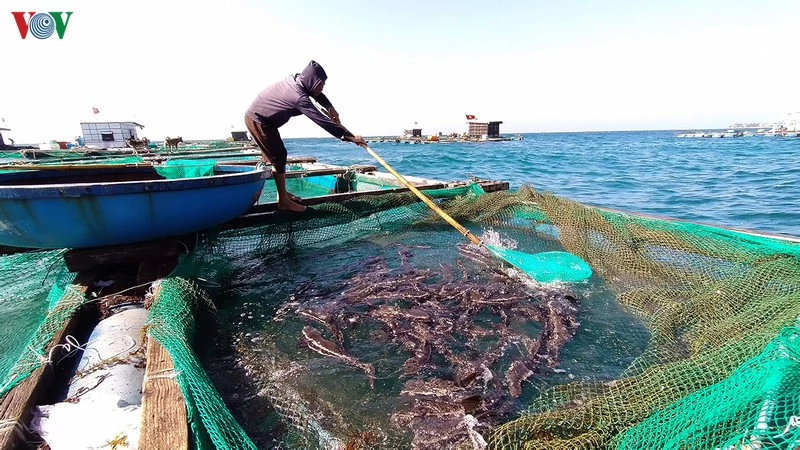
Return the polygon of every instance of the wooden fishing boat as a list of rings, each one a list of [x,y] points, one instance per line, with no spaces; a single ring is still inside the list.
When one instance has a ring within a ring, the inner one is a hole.
[[[167,179],[151,165],[100,167],[85,166],[41,167],[34,170],[20,170],[0,174],[0,245],[24,248],[82,248],[134,243],[200,231],[226,222],[244,213],[256,202],[271,171],[263,166],[238,166],[216,165],[207,176]]]

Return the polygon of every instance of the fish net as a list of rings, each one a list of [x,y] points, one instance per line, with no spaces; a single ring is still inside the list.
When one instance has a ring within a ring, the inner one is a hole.
[[[526,253],[563,250],[584,259],[595,272],[590,283],[609,292],[616,305],[634,318],[641,330],[625,321],[608,325],[618,333],[612,342],[598,342],[598,352],[612,352],[621,370],[604,375],[588,366],[581,376],[540,383],[535,379],[548,373],[536,370],[521,386],[528,391],[515,411],[490,427],[480,428],[464,410],[457,425],[465,429],[460,440],[439,442],[441,448],[628,448],[790,448],[797,446],[800,423],[796,321],[800,315],[800,248],[795,244],[706,226],[644,218],[602,210],[522,187],[519,191],[482,194],[473,187],[428,193],[451,215],[476,230],[491,229],[527,242]],[[447,234],[438,217],[408,194],[393,194],[316,206],[299,218],[280,220],[261,226],[223,232],[185,260],[174,275],[182,280],[238,284],[234,291],[256,289],[259,270],[272,270],[260,263],[279,253],[309,251],[321,258],[320,250],[383,236],[400,241],[409,230]],[[291,373],[295,363],[264,352],[265,360],[250,364],[251,379],[271,409],[263,414],[283,423],[286,438],[268,445],[279,448],[401,448],[410,441],[393,441],[378,433],[338,429],[309,395],[276,374]],[[195,361],[189,375],[205,382],[183,381],[211,392],[186,397],[211,408],[200,409],[200,422],[239,433],[242,428],[218,401],[206,401],[207,395],[221,396],[204,376],[200,365]],[[579,366],[580,351],[565,348],[563,362],[552,371],[558,373]],[[220,284],[189,287],[191,294],[219,291]],[[639,334],[643,345],[622,345],[626,333]],[[247,423],[246,413],[236,415],[252,437],[258,427]],[[217,448],[237,448],[244,444],[214,439]],[[187,296],[184,291],[160,298],[167,304]],[[413,441],[416,448],[437,448],[428,441]],[[162,336],[165,341],[185,339],[178,333]],[[575,339],[592,331],[578,326]],[[180,366],[184,353],[172,354]],[[428,408],[416,398],[415,408]],[[342,422],[358,422],[350,416]],[[280,295],[292,297],[291,289]]]
[[[191,178],[206,177],[214,175],[214,171],[217,161],[212,159],[191,159],[187,160],[181,159],[173,159],[154,166],[157,173],[167,179],[176,179]]]
[[[489,438],[495,448],[726,448],[793,448],[798,445],[796,429],[798,416],[797,359],[795,322],[800,314],[800,248],[795,244],[699,225],[647,219],[593,209],[550,196],[537,197],[535,201],[558,231],[558,238],[567,250],[584,258],[617,296],[618,303],[635,314],[647,327],[651,336],[645,349],[618,378],[599,382],[569,383],[544,391],[520,418],[493,429]]]
[[[267,224],[221,232],[197,247],[160,286],[151,313],[150,333],[171,353],[188,409],[193,439],[199,448],[364,448],[631,449],[676,448],[741,449],[800,447],[800,390],[798,383],[798,319],[800,315],[800,247],[794,243],[706,226],[640,217],[595,208],[524,187],[514,192],[483,193],[474,186],[427,192],[450,215],[487,240],[532,254],[553,251],[570,252],[588,263],[594,273],[589,280],[557,286],[533,284],[500,263],[493,265],[471,248],[452,249],[465,240],[412,195],[394,193],[314,206],[301,215],[277,215]],[[431,356],[414,359],[420,342],[431,344]],[[375,324],[392,324],[383,335]],[[375,387],[371,389],[369,365],[374,369]]]
[[[48,345],[67,320],[85,300],[85,296],[70,285],[76,276],[67,270],[63,261],[63,251],[34,252],[0,256],[0,323],[0,376],[3,380],[0,389],[1,397],[41,366],[51,362]]]
[[[201,288],[197,287],[192,281],[177,277],[173,277],[157,283],[155,290],[155,298],[148,317],[148,333],[168,351],[174,362],[176,377],[187,407],[187,417],[196,448],[201,449],[223,448],[234,449],[255,448],[243,430],[233,418],[197,358],[192,346],[196,332],[195,321],[198,310],[204,307],[213,310],[213,306]]]

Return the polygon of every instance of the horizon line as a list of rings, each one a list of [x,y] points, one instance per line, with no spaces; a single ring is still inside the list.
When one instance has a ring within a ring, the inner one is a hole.
[[[590,130],[568,131],[537,131],[515,132],[509,132],[501,133],[500,136],[509,135],[534,134],[557,134],[580,133],[618,133],[641,132],[656,132],[679,131],[693,130],[702,131],[710,131],[726,129],[734,129],[734,127],[715,127],[717,128],[679,128],[657,129],[637,129],[615,130]],[[337,139],[332,136],[301,136],[297,137],[284,137],[283,140],[296,139]],[[190,141],[225,141],[230,137],[222,138],[183,138]],[[376,137],[398,137],[401,135],[375,134],[363,134],[360,136],[369,138]],[[41,143],[47,143],[55,140],[53,140],[36,143],[20,143],[15,145],[37,145]],[[735,127],[739,129],[763,128],[765,127]],[[159,142],[162,140],[151,140],[154,142]]]

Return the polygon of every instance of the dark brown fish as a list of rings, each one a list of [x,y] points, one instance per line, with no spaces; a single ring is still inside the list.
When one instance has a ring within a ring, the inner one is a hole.
[[[448,448],[476,442],[474,426],[483,429],[506,420],[519,406],[517,398],[522,394],[524,385],[544,367],[557,368],[564,345],[573,338],[579,327],[577,298],[570,290],[534,289],[508,277],[492,255],[474,246],[459,247],[460,255],[452,264],[440,264],[438,271],[412,266],[413,253],[401,245],[396,255],[400,268],[390,269],[386,260],[375,259],[357,264],[342,273],[354,273],[348,280],[315,291],[307,288],[292,299],[301,318],[325,327],[329,342],[314,327],[305,327],[302,336],[311,349],[323,355],[339,359],[366,372],[373,384],[375,368],[359,361],[344,350],[344,334],[364,325],[377,344],[393,344],[408,355],[397,373],[409,378],[401,394],[407,408],[393,413],[393,421],[413,430],[413,448]],[[538,334],[525,334],[518,330],[538,330]],[[419,379],[432,374],[440,374],[439,378]]]
[[[317,309],[305,307],[298,308],[297,314],[301,317],[322,325],[333,335],[340,346],[344,346],[344,337],[342,332],[334,322],[334,319],[330,313]]]
[[[302,331],[302,335],[310,349],[322,355],[338,359],[349,365],[356,367],[362,370],[368,375],[369,379],[370,387],[374,389],[375,372],[374,368],[371,364],[363,363],[347,353],[332,342],[324,338],[319,331],[309,326],[305,326]]]
[[[515,398],[520,396],[522,391],[521,383],[523,382],[533,374],[533,371],[529,368],[521,361],[514,361],[506,373],[506,383],[509,389],[510,395]]]

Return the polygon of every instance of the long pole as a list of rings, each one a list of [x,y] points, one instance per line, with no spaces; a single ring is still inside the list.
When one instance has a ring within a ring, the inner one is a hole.
[[[362,146],[388,171],[393,175],[406,187],[451,225],[474,244],[479,246],[483,245],[482,241],[441,209],[434,202],[405,179],[402,175],[397,172],[384,160],[367,145]]]

